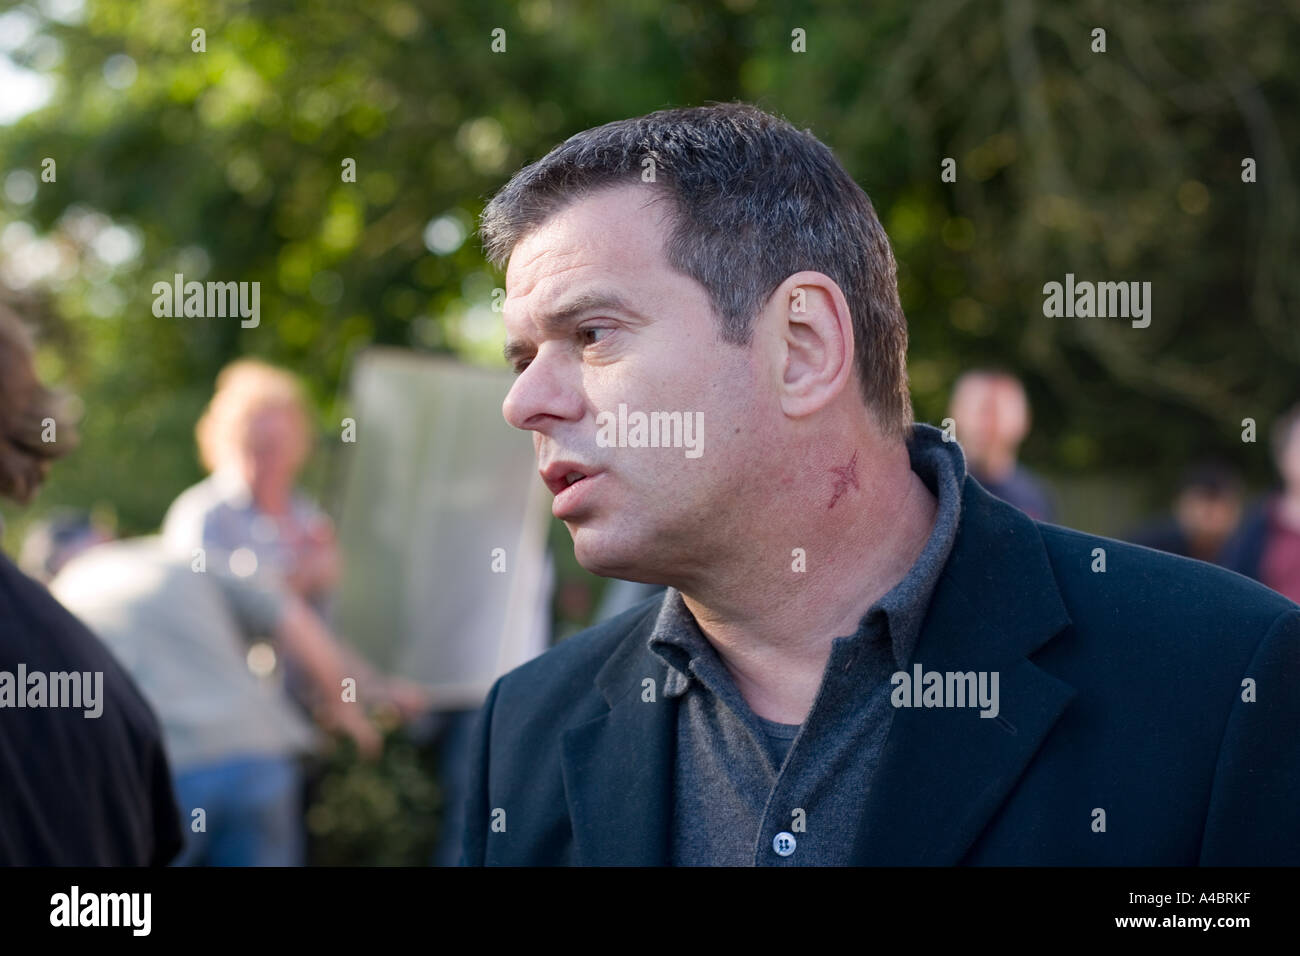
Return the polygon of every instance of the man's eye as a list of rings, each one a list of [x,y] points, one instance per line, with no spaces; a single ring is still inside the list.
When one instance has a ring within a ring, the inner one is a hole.
[[[608,327],[586,327],[579,330],[579,334],[586,345],[596,344],[604,339],[594,336],[598,333],[612,333],[615,329]]]

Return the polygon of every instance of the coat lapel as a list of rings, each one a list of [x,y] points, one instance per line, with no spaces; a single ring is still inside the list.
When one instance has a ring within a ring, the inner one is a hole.
[[[949,865],[958,863],[996,812],[1076,692],[1071,686],[1037,668],[1027,657],[1070,624],[1038,528],[1027,515],[997,500],[968,477],[963,487],[963,513],[953,551],[938,582],[911,664],[922,664],[924,671],[998,672],[999,716],[982,718],[977,707],[898,708],[866,804],[851,859],[858,865]]]
[[[1027,515],[995,499],[970,478],[964,482],[962,517],[950,559],[940,577],[912,660],[926,671],[995,671],[999,674],[998,717],[980,718],[978,708],[898,708],[853,845],[852,862],[861,865],[951,865],[959,862],[1000,807],[1076,692],[1071,686],[1041,670],[1027,658],[1070,624],[1038,528]],[[656,616],[653,608],[641,619],[602,668],[595,682],[610,710],[564,733],[562,768],[575,846],[575,863],[582,865],[665,865],[669,864],[676,701],[662,696],[666,667],[645,646]],[[655,680],[657,701],[642,701],[642,680]]]
[[[575,864],[587,866],[637,865],[660,866],[669,864],[676,701],[662,694],[667,667],[651,653],[646,644],[656,615],[657,605],[633,629],[598,674],[595,682],[610,708],[608,712],[564,733],[562,770],[575,844]],[[642,700],[643,679],[654,679],[656,692],[654,703]]]

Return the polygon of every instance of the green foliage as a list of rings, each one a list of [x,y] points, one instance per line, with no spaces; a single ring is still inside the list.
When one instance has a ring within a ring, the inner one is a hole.
[[[417,743],[406,731],[398,729],[387,733],[382,754],[374,764],[361,760],[353,744],[341,740],[324,765],[315,787],[307,818],[311,864],[328,866],[363,865],[398,866],[428,866],[438,837],[442,811],[441,794],[436,782],[437,754],[431,747]]]
[[[1091,8],[1016,0],[993,6],[960,2],[807,5],[792,13],[749,2],[584,4],[380,0],[367,4],[209,0],[88,1],[82,23],[43,22],[42,33],[59,44],[57,97],[0,135],[2,167],[38,171],[43,156],[58,159],[58,180],[2,212],[63,243],[75,267],[40,285],[54,298],[44,321],[60,379],[84,398],[86,443],[74,464],[59,468],[45,502],[112,505],[127,531],[153,527],[171,497],[198,476],[189,429],[219,367],[238,354],[259,354],[304,372],[322,409],[332,405],[351,352],[369,343],[409,345],[493,360],[501,329],[486,303],[502,278],[486,268],[471,232],[483,201],[510,173],[580,128],[666,106],[742,97],[783,113],[826,139],[873,198],[897,248],[904,300],[912,325],[914,394],[921,417],[938,420],[953,376],[972,363],[996,361],[1025,375],[1038,413],[1028,457],[1049,470],[1099,469],[1165,477],[1194,449],[1227,452],[1260,479],[1268,463],[1236,438],[1242,416],[1267,420],[1292,397],[1300,349],[1300,275],[1290,268],[1297,202],[1285,156],[1294,152],[1298,79],[1285,54],[1300,38],[1295,17],[1268,5],[1200,5],[1186,13],[1164,8]],[[1049,321],[1041,315],[1041,285],[1066,273],[1153,281],[1156,322],[1141,336],[1117,323]],[[150,285],[179,271],[188,277],[261,281],[264,321],[255,330],[217,319],[154,319]],[[103,262],[94,233],[111,221],[135,236],[140,251],[124,262]],[[958,182],[940,183],[939,160],[957,159]],[[427,226],[443,216],[438,252],[422,241]],[[1241,183],[1240,160],[1257,159],[1259,182]],[[1107,27],[1108,52],[1091,53],[1090,31]],[[491,30],[506,30],[507,53],[491,53]],[[807,53],[790,51],[794,27],[807,31]],[[192,52],[191,30],[206,30],[206,53]],[[342,181],[343,159],[356,160],[357,182]],[[13,55],[38,62],[34,40]]]

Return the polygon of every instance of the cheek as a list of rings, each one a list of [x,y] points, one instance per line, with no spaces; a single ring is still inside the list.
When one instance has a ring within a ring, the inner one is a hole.
[[[1228,530],[1235,526],[1237,518],[1237,511],[1231,505],[1223,505],[1215,508],[1211,516],[1211,522],[1214,527],[1223,530]]]

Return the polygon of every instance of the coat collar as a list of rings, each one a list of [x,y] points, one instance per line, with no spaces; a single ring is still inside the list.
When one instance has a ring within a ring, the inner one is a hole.
[[[587,866],[622,865],[661,866],[670,863],[673,763],[675,750],[676,700],[663,693],[667,667],[647,647],[658,609],[658,602],[650,602],[594,680],[609,709],[606,713],[563,734],[562,768],[575,846],[575,864]],[[653,695],[647,693],[646,680],[652,681]]]
[[[993,497],[971,478],[963,486],[964,513],[953,552],[938,582],[913,660],[927,671],[996,671],[999,676],[999,715],[995,718],[981,717],[976,708],[898,708],[854,844],[853,861],[860,865],[952,865],[958,863],[997,811],[1074,696],[1074,688],[1037,667],[1028,657],[1071,624],[1036,522],[1021,511]]]
[[[962,517],[950,557],[940,576],[912,659],[926,670],[999,672],[999,717],[981,719],[977,708],[899,708],[896,713],[853,846],[852,861],[860,865],[944,865],[957,863],[986,826],[1075,694],[1074,688],[1042,671],[1027,658],[1070,623],[1038,527],[1026,514],[996,499],[968,477],[962,488]],[[610,710],[563,734],[563,772],[578,865],[666,865],[670,862],[676,701],[663,694],[666,666],[646,646],[659,605],[651,603],[629,613],[634,624],[594,680]],[[646,680],[654,681],[654,701],[648,700]]]

